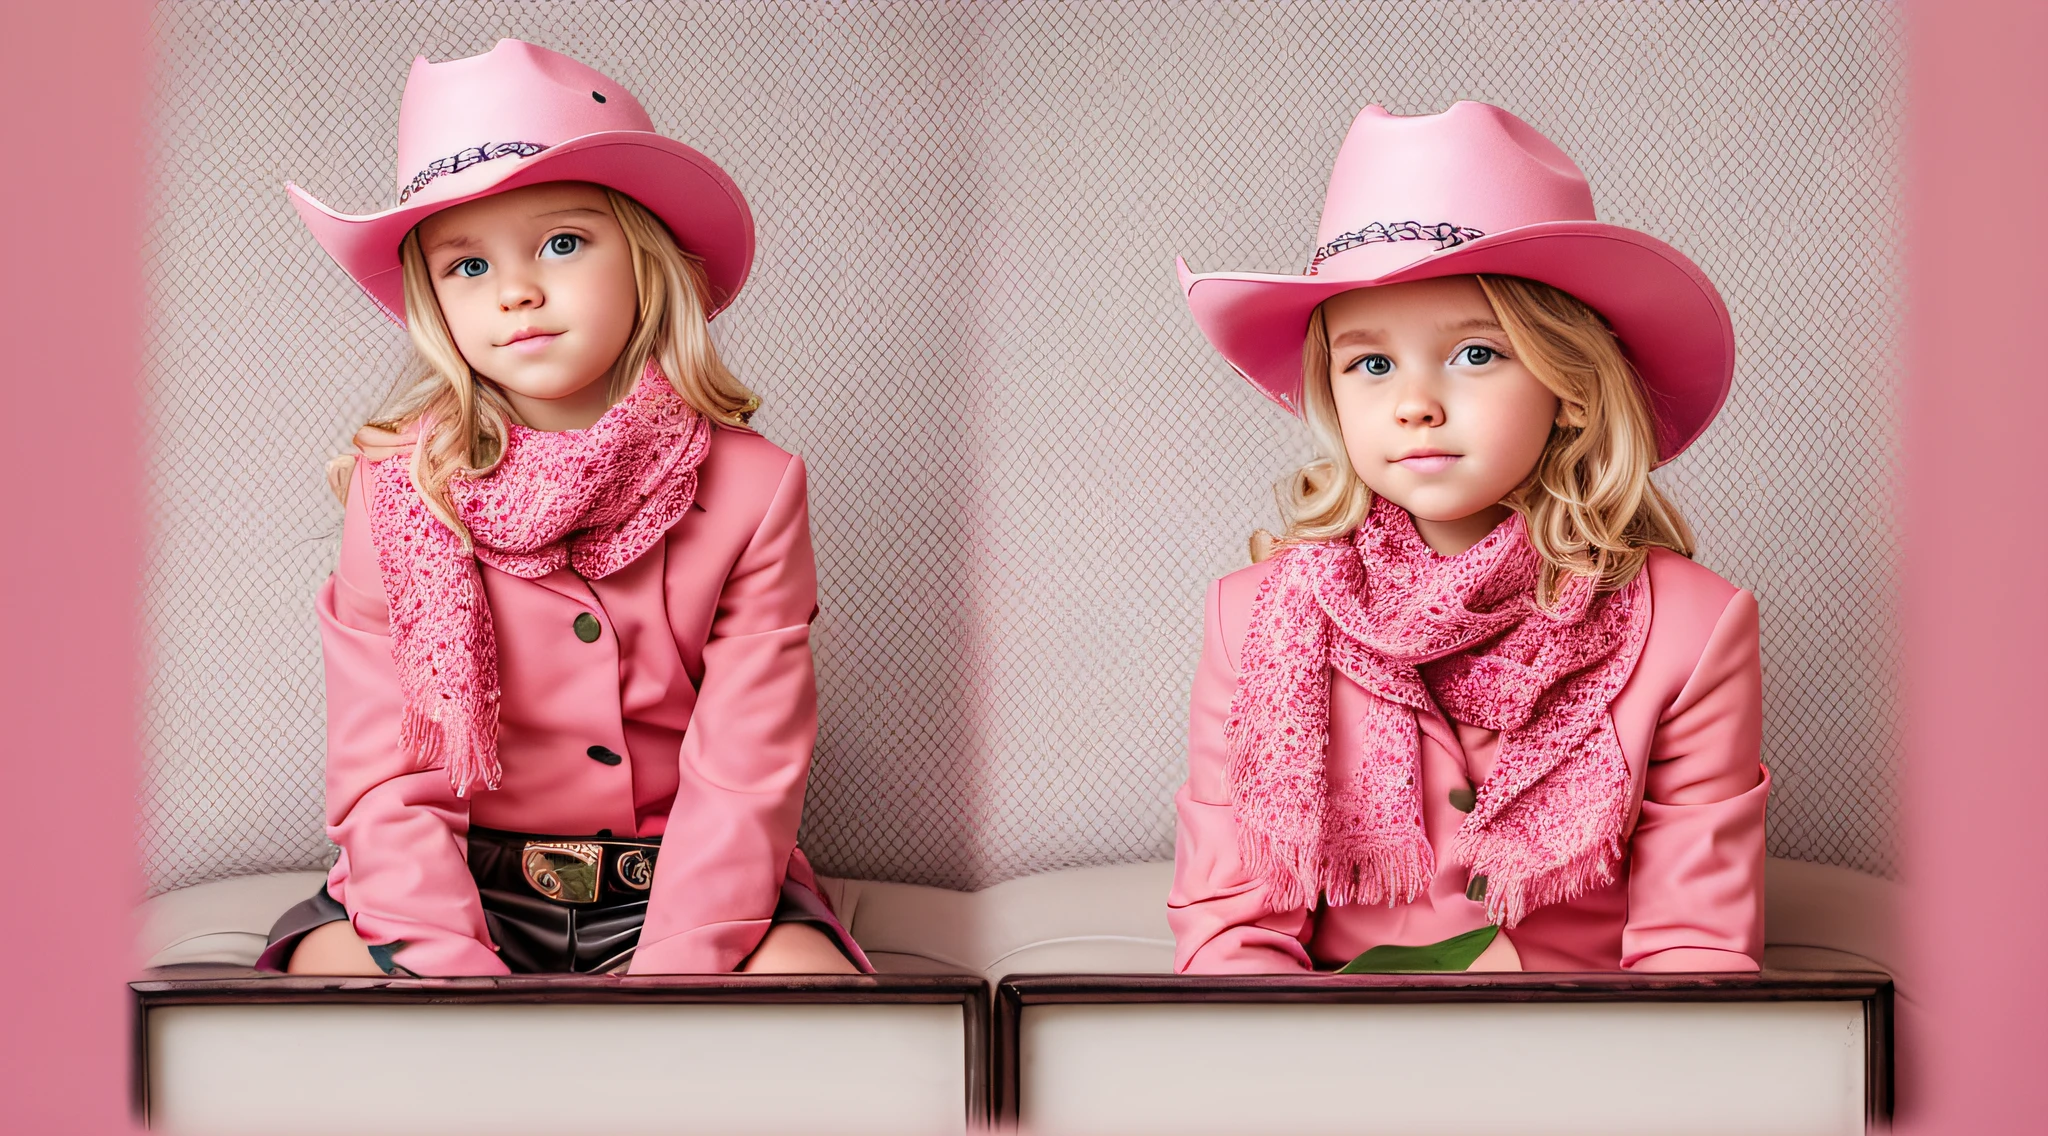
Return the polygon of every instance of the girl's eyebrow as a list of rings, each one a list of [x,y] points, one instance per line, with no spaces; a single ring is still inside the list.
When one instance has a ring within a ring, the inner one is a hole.
[[[480,246],[480,242],[468,234],[450,233],[423,245],[423,251],[437,251],[443,249],[475,248]],[[609,215],[603,211],[585,207],[571,207],[532,215],[537,218],[579,213],[601,216]]]
[[[434,240],[425,246],[427,251],[436,251],[446,248],[474,248],[479,246],[479,242],[472,237],[464,234],[449,234]]]
[[[1335,347],[1355,342],[1367,345],[1384,345],[1388,340],[1386,333],[1377,329],[1356,328],[1347,330],[1331,339],[1331,347]],[[1440,326],[1440,330],[1448,332],[1477,331],[1504,332],[1504,328],[1494,319],[1482,317],[1474,317]]]
[[[1487,330],[1504,332],[1504,328],[1495,319],[1480,317],[1474,317],[1465,320],[1443,326],[1441,330],[1448,331]]]

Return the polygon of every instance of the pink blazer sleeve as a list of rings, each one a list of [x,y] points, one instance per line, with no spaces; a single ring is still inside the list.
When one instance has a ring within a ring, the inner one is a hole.
[[[1180,973],[1291,973],[1313,969],[1304,942],[1311,929],[1306,906],[1276,913],[1265,910],[1265,885],[1248,875],[1239,859],[1236,826],[1225,780],[1227,762],[1223,728],[1238,679],[1223,611],[1223,586],[1220,580],[1208,589],[1204,641],[1191,695],[1188,779],[1176,796],[1178,827],[1173,886],[1169,897],[1168,918],[1175,937],[1175,968]]]
[[[1629,912],[1622,939],[1622,966],[1641,971],[1751,971],[1759,968],[1763,943],[1764,813],[1770,782],[1760,763],[1762,697],[1757,604],[1750,592],[1738,591],[1721,614],[1692,674],[1658,722],[1648,759],[1644,801],[1630,843]]]
[[[703,684],[680,750],[680,782],[667,827],[632,973],[717,973],[733,971],[766,935],[794,851],[810,759],[817,732],[817,703],[808,625],[816,612],[816,573],[809,531],[805,471],[801,460],[792,457],[757,530],[725,582],[703,655]]]
[[[326,822],[328,835],[342,850],[335,874],[355,930],[368,945],[394,945],[394,960],[409,971],[426,976],[497,975],[508,971],[489,944],[478,894],[465,862],[468,803],[454,796],[445,770],[421,768],[403,754],[398,741],[401,699],[388,630],[388,610],[369,530],[364,473],[360,462],[349,486],[340,563],[317,597],[327,696]]]

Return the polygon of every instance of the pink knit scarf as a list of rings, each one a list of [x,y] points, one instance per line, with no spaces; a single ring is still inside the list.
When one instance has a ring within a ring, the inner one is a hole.
[[[1421,807],[1418,711],[1501,732],[1497,759],[1458,835],[1452,854],[1487,879],[1484,899],[1489,920],[1511,927],[1537,907],[1569,900],[1612,880],[1631,799],[1631,777],[1608,711],[1633,670],[1648,634],[1651,603],[1643,574],[1618,591],[1598,593],[1589,577],[1570,577],[1553,611],[1534,602],[1541,561],[1518,514],[1461,555],[1440,557],[1421,540],[1407,512],[1379,497],[1353,539],[1284,545],[1254,602],[1238,685],[1226,725],[1229,782],[1244,863],[1267,884],[1273,910],[1303,906],[1324,895],[1330,904],[1409,902],[1427,887],[1436,870]],[[1371,696],[1360,774],[1332,785],[1325,768],[1333,671],[1351,678]]]
[[[710,436],[709,422],[689,407],[651,363],[633,391],[586,430],[547,432],[511,424],[499,465],[482,477],[449,482],[457,514],[472,535],[474,554],[428,508],[410,479],[409,457],[395,456],[371,463],[370,527],[389,604],[393,656],[404,701],[399,740],[406,754],[424,768],[445,766],[458,797],[477,785],[498,789],[501,773],[497,752],[500,689],[495,634],[478,562],[530,580],[569,566],[586,578],[602,578],[628,565],[663,537],[691,506]]]

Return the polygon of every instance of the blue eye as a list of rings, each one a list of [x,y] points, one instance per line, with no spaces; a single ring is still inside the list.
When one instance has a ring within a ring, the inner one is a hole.
[[[583,238],[577,235],[564,233],[550,237],[543,246],[542,256],[565,257],[579,250],[584,242]]]
[[[458,262],[453,266],[453,270],[456,275],[467,277],[475,277],[484,274],[489,268],[488,262],[481,258],[475,257],[469,257]]]
[[[1493,361],[1499,354],[1495,349],[1481,345],[1468,345],[1458,351],[1457,360],[1468,365],[1477,366],[1483,366]]]
[[[1367,373],[1376,377],[1382,377],[1390,373],[1393,369],[1393,364],[1390,358],[1382,354],[1370,354],[1352,365],[1356,368],[1361,368]]]

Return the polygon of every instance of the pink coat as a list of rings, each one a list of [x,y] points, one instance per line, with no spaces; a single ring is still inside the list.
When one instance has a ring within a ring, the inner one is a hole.
[[[1612,706],[1612,717],[1632,772],[1636,807],[1617,881],[1573,902],[1537,909],[1509,934],[1527,970],[1735,971],[1757,969],[1762,947],[1763,818],[1770,777],[1760,767],[1761,695],[1757,608],[1753,596],[1681,556],[1658,549],[1647,562],[1653,615],[1649,639],[1632,677]],[[1236,684],[1238,655],[1268,562],[1225,576],[1208,590],[1204,649],[1193,686],[1188,780],[1176,797],[1179,825],[1174,884],[1168,904],[1178,971],[1196,973],[1283,973],[1339,965],[1378,944],[1430,944],[1486,925],[1482,904],[1465,898],[1470,873],[1450,856],[1462,814],[1450,801],[1450,791],[1476,785],[1491,771],[1498,739],[1494,732],[1420,715],[1424,821],[1439,868],[1429,891],[1406,904],[1267,911],[1263,886],[1243,870],[1226,782],[1223,726]],[[1355,771],[1363,754],[1357,728],[1367,696],[1350,678],[1333,676],[1328,762],[1333,778]]]
[[[506,974],[491,946],[464,852],[468,824],[537,834],[672,835],[663,841],[633,973],[732,972],[767,931],[785,877],[815,883],[795,841],[818,718],[808,626],[818,609],[803,463],[749,430],[720,428],[702,465],[696,504],[659,545],[605,580],[585,580],[566,568],[532,581],[481,568],[500,651],[502,789],[456,798],[444,770],[415,767],[397,745],[400,697],[388,633],[387,606],[369,528],[362,476],[350,484],[339,567],[318,594],[328,705],[327,832],[341,850],[328,884],[367,943],[405,942],[398,961],[424,976]],[[574,629],[585,612],[597,618],[601,633],[586,644]],[[593,746],[624,757],[615,765],[588,756]]]

